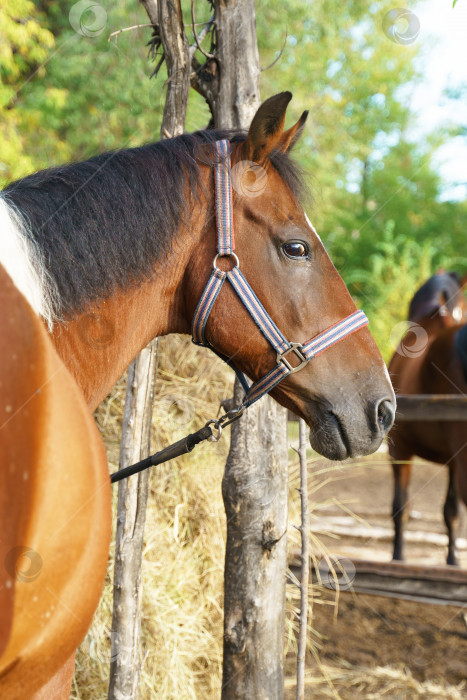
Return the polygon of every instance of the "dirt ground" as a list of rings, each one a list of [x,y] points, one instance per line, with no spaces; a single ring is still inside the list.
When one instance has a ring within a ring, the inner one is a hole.
[[[406,672],[419,682],[434,681],[445,687],[454,686],[456,695],[451,695],[449,690],[439,697],[467,697],[467,610],[451,607],[345,592],[340,595],[337,619],[334,605],[335,595],[332,591],[320,590],[313,605],[312,627],[316,630],[316,644],[319,649],[320,663],[337,668],[371,668],[390,666]],[[330,552],[348,557],[386,561],[391,559],[392,522],[390,516],[392,493],[392,473],[386,454],[380,453],[375,457],[357,463],[336,466],[331,473],[319,474],[324,464],[320,462],[313,463],[313,471],[316,475],[311,502],[317,504],[312,511],[312,528]],[[407,543],[405,554],[407,563],[445,565],[446,541],[442,511],[447,482],[447,469],[420,461],[414,465],[412,475],[410,517],[407,527],[413,540]],[[463,508],[459,554],[461,566],[467,569],[467,519]],[[423,697],[423,693],[395,691],[383,694],[387,698]],[[379,697],[378,693],[370,695],[352,691],[348,693],[339,691],[339,697]],[[315,689],[310,698],[330,697]],[[316,663],[311,655],[306,664],[312,672]],[[357,521],[350,515],[349,510],[357,516]]]
[[[320,604],[313,607],[313,626],[324,638],[318,642],[320,661],[338,665],[342,659],[355,666],[371,667],[392,665],[408,667],[415,679],[422,681],[429,680],[444,681],[456,686],[467,678],[467,630],[461,610],[457,608],[358,594],[341,594],[336,622],[334,618],[334,608]]]
[[[393,491],[392,470],[386,453],[380,452],[374,456],[361,460],[335,465],[330,472],[319,473],[326,464],[321,461],[313,462],[312,470],[316,475],[310,502],[316,504],[313,508],[311,526],[330,550],[343,555],[375,560],[386,561],[391,559],[393,529],[391,510]],[[447,539],[443,517],[443,507],[447,484],[447,469],[443,466],[414,459],[410,489],[409,520],[406,526],[405,558],[408,563],[442,565],[446,563]],[[467,525],[466,508],[461,504],[461,522],[459,531],[458,554],[461,567],[467,569]],[[336,528],[340,531],[345,528],[346,533],[338,538],[324,535]],[[427,533],[422,535],[411,537],[411,533]]]

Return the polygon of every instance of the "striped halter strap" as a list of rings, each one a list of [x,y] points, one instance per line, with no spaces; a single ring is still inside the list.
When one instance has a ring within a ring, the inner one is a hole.
[[[232,197],[230,155],[230,145],[228,140],[216,141],[215,188],[217,231],[217,251],[213,264],[213,271],[196,309],[192,323],[192,332],[193,342],[198,345],[211,347],[205,337],[205,327],[211,311],[224,282],[228,280],[260,330],[276,352],[276,366],[262,378],[250,386],[245,377],[234,365],[231,360],[214,351],[234,369],[246,393],[241,408],[246,408],[269,392],[282,380],[306,366],[309,361],[352,333],[368,325],[369,321],[363,311],[357,311],[312,339],[304,343],[290,342],[286,339],[264,308],[239,268],[239,259],[235,253],[232,208]],[[234,264],[233,268],[225,272],[217,267],[218,257],[232,257]],[[290,361],[292,353],[296,357],[293,365]]]

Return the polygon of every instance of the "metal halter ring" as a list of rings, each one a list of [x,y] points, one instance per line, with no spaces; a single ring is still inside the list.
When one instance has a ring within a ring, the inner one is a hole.
[[[235,261],[235,263],[234,267],[239,267],[239,260],[237,256],[234,252],[230,252],[232,253],[224,254],[216,254],[216,255],[213,261],[213,269],[220,269],[218,268],[217,267],[217,259],[220,257],[233,257]]]
[[[222,426],[219,420],[214,419],[210,419],[212,420],[207,421],[206,426],[208,426],[212,425],[213,429],[217,431],[217,435],[213,434],[208,438],[208,441],[214,442],[218,442],[220,439],[222,435]]]

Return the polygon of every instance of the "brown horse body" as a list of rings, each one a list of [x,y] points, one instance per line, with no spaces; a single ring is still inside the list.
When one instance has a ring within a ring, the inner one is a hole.
[[[21,448],[27,451],[32,470],[29,497],[35,505],[25,509],[20,522],[11,521],[8,548],[23,544],[23,525],[32,533],[43,532],[43,538],[30,544],[46,559],[48,538],[53,538],[63,505],[72,516],[78,506],[79,521],[59,524],[63,548],[53,554],[56,580],[67,583],[66,607],[49,609],[48,625],[56,643],[53,668],[47,645],[35,649],[43,662],[41,680],[54,674],[81,641],[101,591],[106,561],[110,512],[108,484],[103,476],[104,450],[76,389],[47,338],[27,309],[22,311],[37,334],[30,344],[31,352],[39,350],[57,368],[55,377],[63,377],[63,392],[57,391],[49,410],[39,409],[31,426],[19,411],[18,424],[24,426]],[[287,339],[301,343],[356,311],[352,300],[292,190],[279,170],[287,166],[286,152],[301,131],[305,118],[283,133],[286,108],[291,96],[284,92],[261,105],[246,138],[233,138],[232,165],[254,161],[266,174],[266,187],[254,198],[233,193],[236,248],[243,273]],[[186,210],[178,213],[179,228],[163,259],[150,261],[152,274],[129,276],[126,283],[87,300],[86,308],[67,314],[66,322],[55,323],[51,336],[57,351],[92,409],[98,405],[138,351],[154,336],[170,333],[189,333],[195,308],[211,272],[216,243],[212,169],[202,150],[197,167],[197,194],[185,190]],[[394,396],[384,363],[367,327],[340,342],[274,388],[273,397],[309,422],[313,446],[328,457],[339,459],[376,450],[393,421]],[[206,331],[210,344],[256,381],[276,364],[276,356],[231,288],[225,284],[210,316]],[[14,697],[31,699],[32,694],[22,693],[24,674],[17,671],[30,632],[42,629],[42,618],[35,615],[33,603],[28,599],[20,611],[12,597],[9,610],[13,625],[8,643],[16,652],[0,659],[0,695],[5,687],[16,689]],[[81,447],[83,453],[54,460],[54,483],[45,490],[43,468],[34,448],[33,434],[46,450]],[[12,507],[24,507],[24,497],[9,480],[2,492],[9,494],[1,517]],[[87,213],[85,203],[78,203],[73,218],[77,235],[89,225],[79,218]],[[10,199],[17,209],[30,205],[28,179],[24,180],[24,200],[16,198],[13,185]],[[77,602],[86,597],[86,612],[78,612],[82,624],[73,626],[62,617],[75,614]],[[80,541],[73,549],[72,567],[66,557],[68,529]],[[32,388],[51,375],[45,374],[25,380],[24,393],[30,397]],[[75,186],[60,208],[60,216],[72,198],[83,196],[83,188]],[[72,180],[74,165],[60,173],[58,188]],[[178,139],[166,145],[173,161],[184,142]],[[17,441],[9,436],[7,461],[16,460]],[[197,137],[200,147],[218,138],[215,133]],[[115,210],[119,205],[119,192],[105,192]],[[62,646],[61,635],[68,624],[71,643]],[[164,196],[176,196],[176,186],[169,182]],[[46,577],[39,576],[37,585],[47,592]],[[133,176],[125,170],[123,176],[125,189]],[[38,187],[48,188],[47,174],[39,180]],[[7,623],[0,632],[6,640],[10,633]],[[78,556],[79,547],[83,545],[88,559]],[[139,152],[128,151],[130,160],[139,158]],[[2,358],[8,357],[9,347],[2,347]],[[88,264],[76,255],[76,266]],[[168,170],[160,174],[161,181],[170,175]],[[51,392],[58,380],[46,384]],[[20,367],[30,360],[26,352]],[[110,157],[103,167],[113,168]],[[27,210],[29,220],[34,221],[33,211]],[[40,524],[34,508],[41,509]],[[64,494],[75,499],[68,505]],[[91,250],[89,264],[96,264]],[[194,162],[196,148],[188,157]],[[44,427],[37,433],[36,421]],[[191,137],[191,149],[198,143]]]
[[[428,314],[420,317],[415,311],[411,320],[418,325],[411,329],[401,342],[389,365],[389,370],[396,394],[467,394],[467,384],[455,341],[466,306],[458,287],[453,289],[448,279],[448,288],[437,291],[438,297],[431,306]],[[447,564],[456,564],[455,542],[459,517],[458,496],[467,504],[467,443],[464,423],[451,421],[433,422],[396,422],[389,439],[389,452],[393,461],[394,483],[393,516],[395,531],[393,559],[403,559],[403,526],[408,510],[408,489],[410,481],[412,459],[415,455],[432,462],[447,465],[449,472],[449,479],[444,508],[444,517],[449,538]],[[443,274],[438,276],[442,285],[441,277],[449,277]],[[417,351],[417,343],[421,344]]]
[[[106,456],[102,441],[79,389],[55,351],[41,320],[34,313],[0,266],[0,355],[1,359],[0,452],[0,533],[0,559],[3,564],[0,589],[0,696],[9,700],[68,697],[73,667],[72,660],[77,644],[87,631],[99,599],[105,574],[110,533],[110,489]]]

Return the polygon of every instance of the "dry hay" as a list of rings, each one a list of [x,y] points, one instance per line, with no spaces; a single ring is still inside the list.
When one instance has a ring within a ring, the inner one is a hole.
[[[191,454],[152,470],[143,557],[143,596],[140,699],[183,699],[216,697],[220,695],[222,640],[223,569],[225,520],[222,506],[221,487],[222,472],[228,449],[227,440],[218,444],[206,443]],[[207,419],[217,415],[221,399],[228,397],[231,390],[231,374],[221,361],[195,346],[185,338],[174,336],[161,340],[153,425],[153,447],[155,451],[204,424]],[[72,698],[82,700],[94,700],[106,697],[109,672],[114,549],[112,545],[103,596],[91,628],[78,652]],[[111,471],[117,468],[121,425],[125,392],[125,378],[121,378],[95,415],[107,446]],[[113,488],[114,516],[117,489]]]
[[[305,698],[316,699],[354,700],[358,698],[364,700],[379,700],[383,698],[390,700],[461,700],[466,697],[465,692],[465,682],[456,687],[446,684],[429,681],[420,682],[413,678],[408,669],[388,667],[353,667],[349,664],[342,662],[339,668],[325,664],[319,666],[319,672],[312,674],[308,673],[305,680]],[[295,678],[286,678],[286,685],[285,700],[295,700]]]
[[[142,671],[138,700],[207,700],[220,698],[222,673],[223,583],[225,540],[225,518],[221,493],[223,468],[228,450],[228,438],[216,444],[205,443],[191,454],[152,470],[143,559],[143,606],[141,624],[142,639],[140,653]],[[197,348],[186,338],[172,336],[161,339],[153,425],[153,447],[155,451],[204,424],[207,419],[216,416],[221,400],[231,395],[232,374],[223,363],[206,350]],[[307,674],[307,697],[334,698],[461,698],[459,691],[416,681],[407,672],[386,668],[337,668],[320,664],[319,651],[322,641],[310,625],[309,639],[314,671]],[[75,675],[70,698],[74,700],[102,700],[107,697],[109,675],[114,544],[112,545],[103,595],[92,625],[77,654]],[[96,419],[106,442],[111,472],[117,468],[125,389],[124,376],[96,412]],[[297,588],[288,585],[286,645],[286,698],[294,698],[296,643],[299,604]],[[290,523],[299,524],[298,474],[297,458],[291,453],[290,486]],[[317,502],[319,489],[331,468],[318,469],[310,485],[311,500]],[[329,603],[314,585],[312,604]],[[289,527],[290,546],[297,548],[299,535],[294,527]],[[113,487],[114,517],[117,490]],[[315,552],[321,543],[317,540],[312,543]]]

